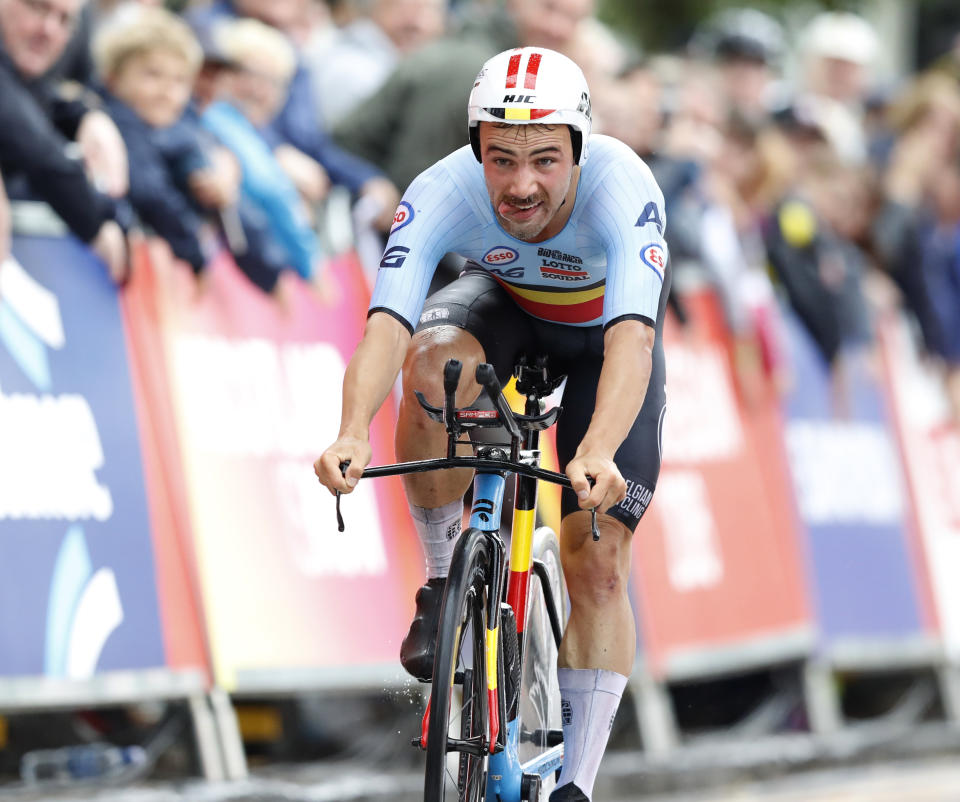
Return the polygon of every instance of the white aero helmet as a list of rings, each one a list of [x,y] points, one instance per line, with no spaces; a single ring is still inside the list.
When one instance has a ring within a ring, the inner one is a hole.
[[[481,158],[479,139],[479,123],[483,121],[528,124],[567,125],[571,127],[575,164],[586,162],[591,128],[591,100],[586,80],[578,65],[562,54],[545,48],[525,47],[502,52],[488,60],[478,74],[468,101],[468,117],[470,141],[478,162]]]

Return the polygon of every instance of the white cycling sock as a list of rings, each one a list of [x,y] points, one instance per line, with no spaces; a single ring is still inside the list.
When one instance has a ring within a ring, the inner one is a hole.
[[[572,782],[590,799],[594,783],[620,701],[628,678],[609,670],[559,668],[558,672],[563,728],[564,750],[563,764],[557,788]]]
[[[462,527],[463,505],[461,498],[439,508],[429,509],[409,504],[411,515],[425,554],[427,578],[446,577],[449,571],[453,550]]]

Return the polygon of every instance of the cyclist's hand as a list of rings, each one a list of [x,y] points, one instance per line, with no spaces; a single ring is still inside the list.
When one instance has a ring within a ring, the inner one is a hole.
[[[603,513],[626,497],[626,483],[612,459],[587,453],[576,457],[568,463],[565,471],[578,497],[580,507],[586,511],[596,507],[598,512]],[[595,483],[591,490],[588,477],[594,477]]]
[[[337,491],[347,493],[351,492],[359,480],[365,467],[369,464],[372,454],[369,441],[350,437],[341,437],[328,448],[314,464],[314,469],[319,481],[333,493]],[[346,461],[350,463],[345,476],[341,473],[340,465]]]

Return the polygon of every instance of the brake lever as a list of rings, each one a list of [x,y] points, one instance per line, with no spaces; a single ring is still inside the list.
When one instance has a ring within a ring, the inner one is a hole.
[[[595,505],[591,510],[591,528],[592,538],[594,542],[598,542],[600,538],[597,520],[597,508]],[[595,478],[588,475],[587,479],[592,489],[596,482]]]
[[[345,531],[345,523],[341,511],[340,503],[342,494],[340,490],[335,491],[336,503],[336,514],[338,527],[338,531],[342,533]],[[339,467],[342,475],[345,476],[346,470],[350,464],[351,460],[347,460],[340,463]]]

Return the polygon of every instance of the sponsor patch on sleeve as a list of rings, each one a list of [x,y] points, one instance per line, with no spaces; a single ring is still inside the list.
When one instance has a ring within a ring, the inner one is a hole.
[[[402,267],[410,251],[409,248],[402,246],[393,246],[386,250],[381,260],[379,267],[383,269],[390,269]]]
[[[392,234],[407,225],[413,220],[415,215],[413,207],[406,201],[401,201],[395,213],[392,225],[389,233]]]
[[[658,277],[662,282],[664,278],[666,259],[666,254],[662,246],[657,243],[652,243],[643,247],[640,252],[640,256],[643,263],[656,273]]]

